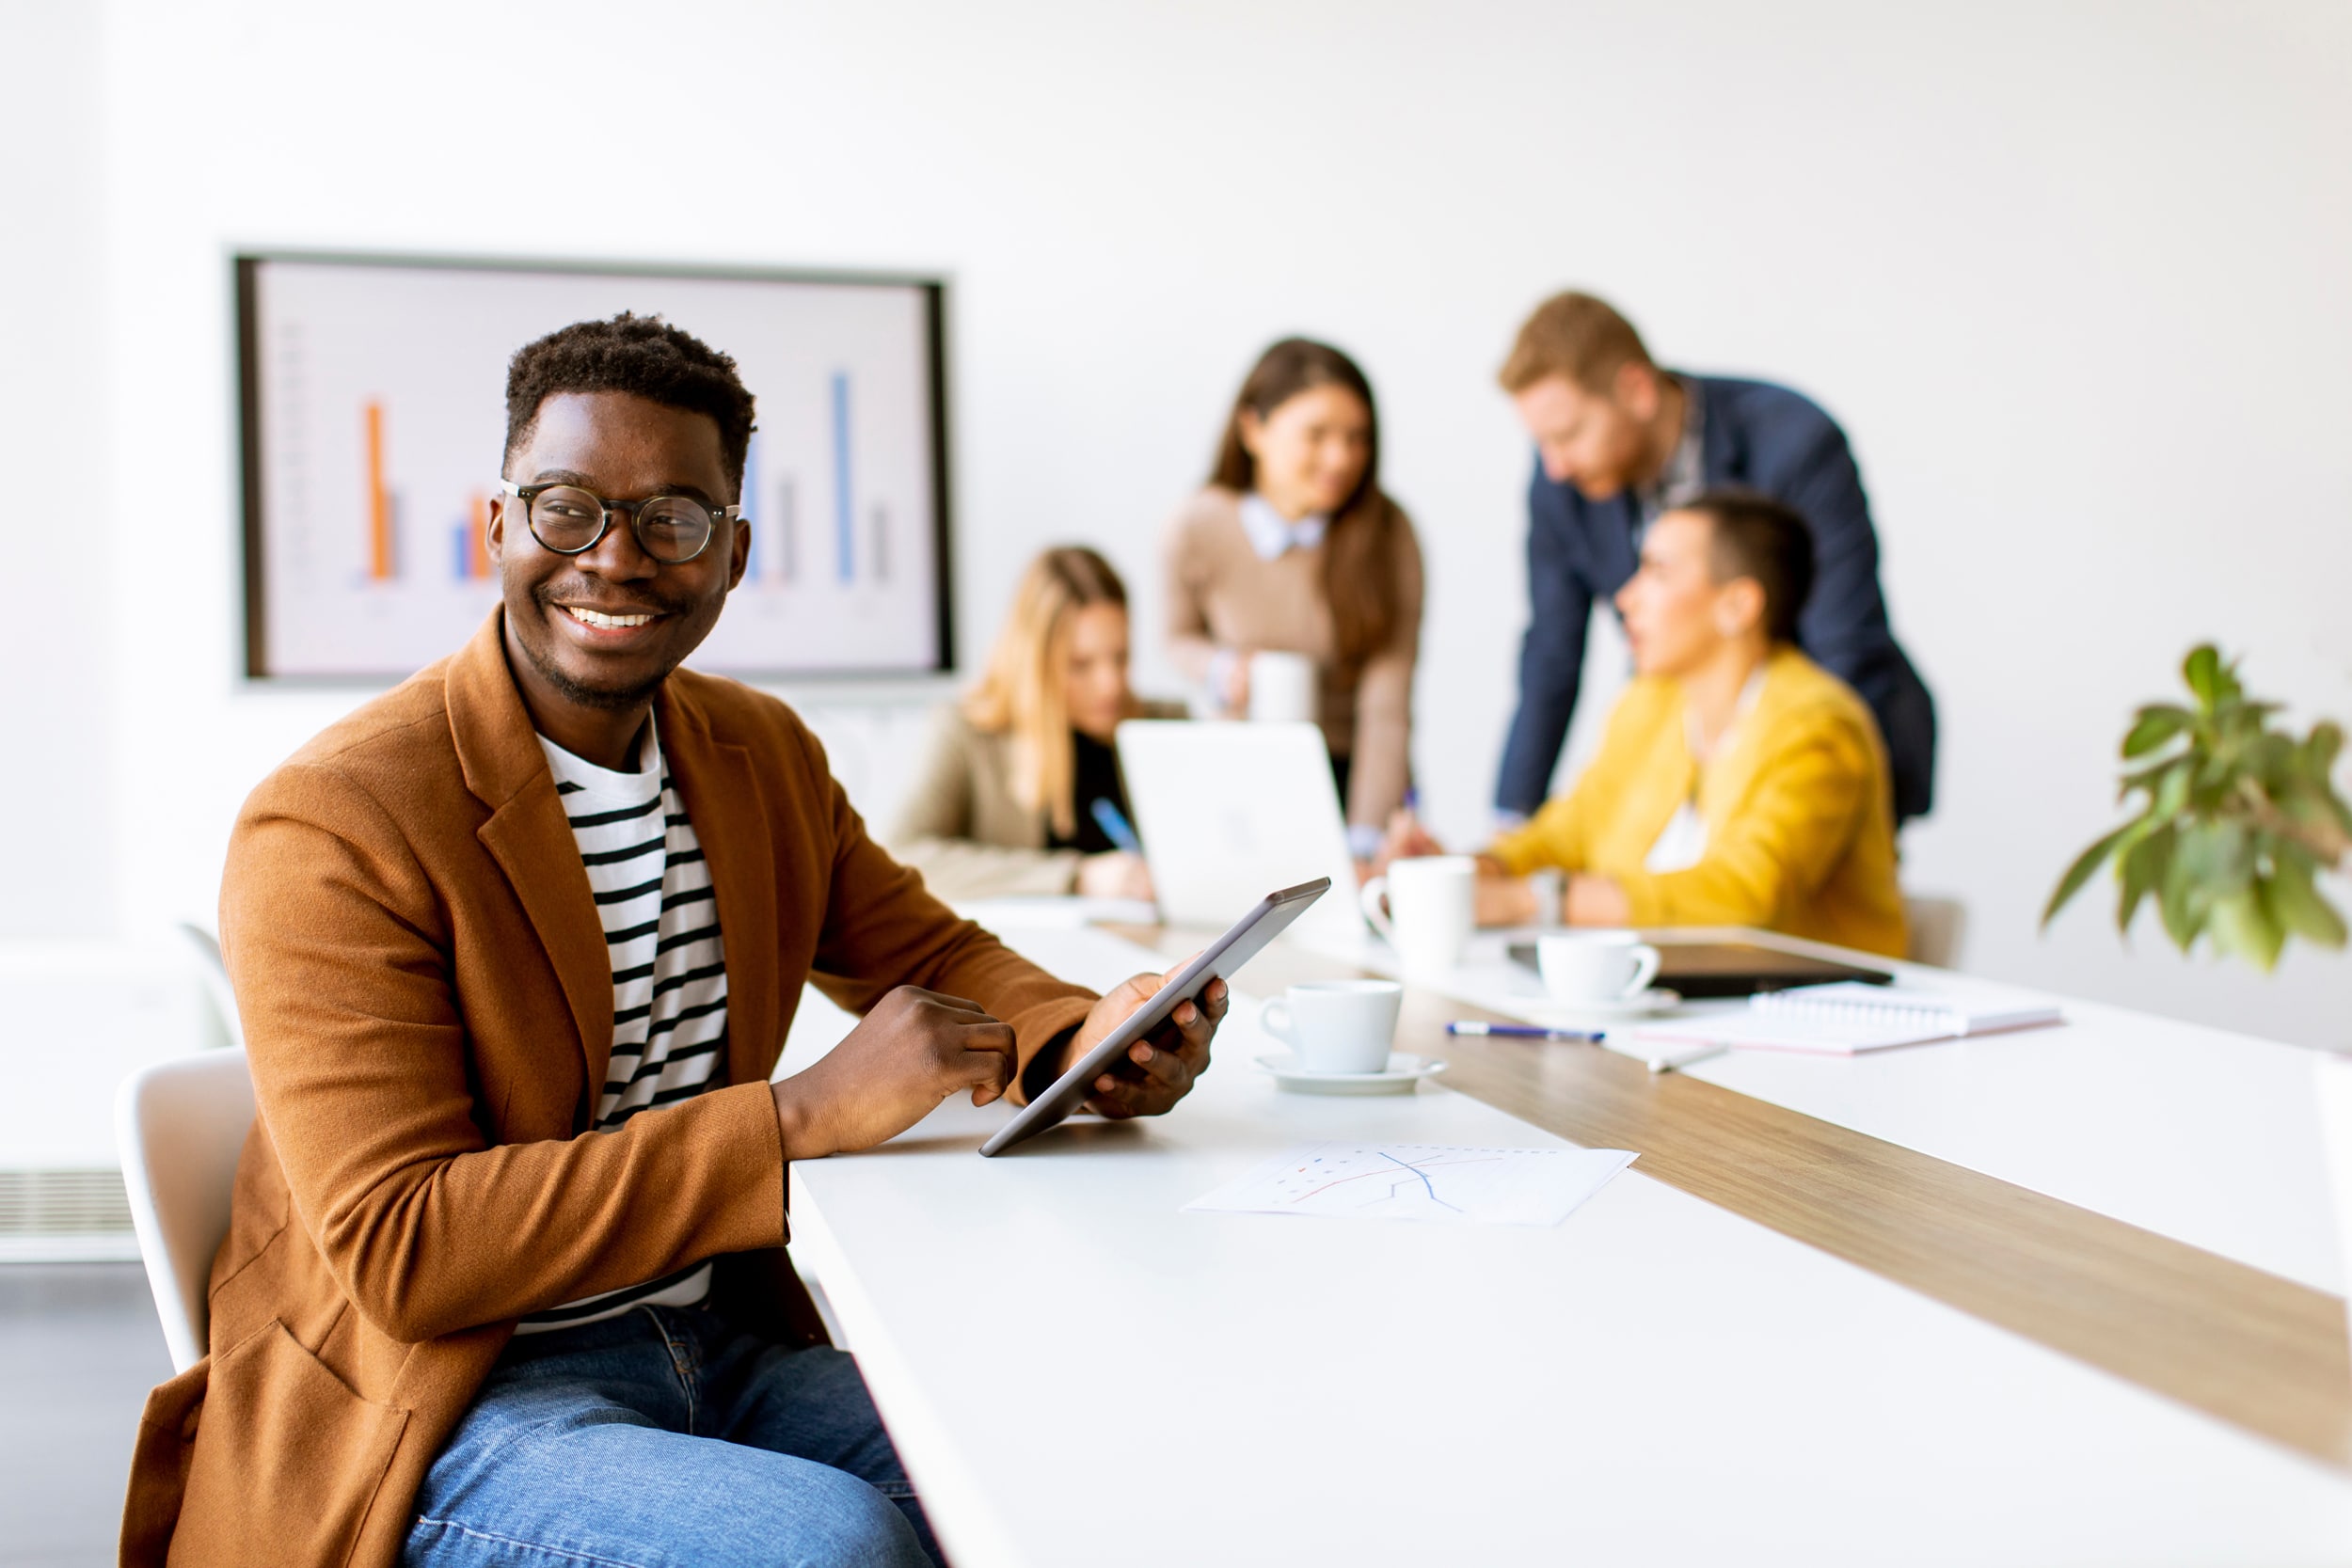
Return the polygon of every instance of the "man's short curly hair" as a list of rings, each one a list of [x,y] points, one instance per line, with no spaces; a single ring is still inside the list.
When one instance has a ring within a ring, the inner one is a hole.
[[[719,430],[723,465],[739,496],[749,439],[755,428],[755,398],[739,378],[734,359],[658,317],[624,312],[611,319],[574,323],[524,346],[510,360],[506,392],[508,423],[504,452],[507,461],[529,437],[545,399],[558,393],[620,391],[713,419]]]

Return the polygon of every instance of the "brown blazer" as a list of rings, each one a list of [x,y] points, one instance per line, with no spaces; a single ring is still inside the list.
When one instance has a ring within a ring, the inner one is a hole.
[[[125,1564],[395,1564],[417,1489],[522,1315],[720,1256],[728,1295],[777,1331],[807,1311],[779,1251],[787,1240],[784,1154],[768,1085],[805,978],[853,1011],[904,982],[975,999],[1016,1028],[1022,1062],[1086,1014],[1093,994],[1057,981],[948,911],[868,838],[810,734],[784,705],[731,682],[679,671],[656,697],[664,754],[709,861],[727,961],[729,1085],[599,1133],[583,1132],[611,1053],[612,973],[584,868],[504,656],[497,611],[468,645],[316,737],[262,784],[243,807],[228,855],[220,926],[250,1053],[259,1113],[236,1177],[230,1230],[211,1275],[210,1356],[151,1395],[136,1441],[120,1550]]]
[[[970,899],[1016,895],[1061,895],[1073,892],[1082,856],[1076,849],[1048,849],[1048,811],[1024,805],[1015,795],[1012,734],[979,730],[958,703],[942,707],[923,768],[894,823],[886,842],[893,855],[922,872],[927,887],[943,899]],[[1187,711],[1182,703],[1138,700],[1133,717],[1156,720],[1183,719]]]

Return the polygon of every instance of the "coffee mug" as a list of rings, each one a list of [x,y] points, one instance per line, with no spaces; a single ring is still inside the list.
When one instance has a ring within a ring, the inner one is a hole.
[[[1248,716],[1253,721],[1296,722],[1316,721],[1318,715],[1316,666],[1307,656],[1294,652],[1262,651],[1249,655],[1249,688]]]
[[[1566,1003],[1613,1003],[1627,1001],[1647,990],[1659,973],[1661,958],[1658,949],[1643,942],[1630,930],[1597,930],[1546,934],[1537,941],[1538,968],[1546,989],[1554,999]]]
[[[1401,1005],[1402,987],[1386,979],[1299,983],[1262,1006],[1259,1022],[1266,1033],[1291,1045],[1301,1070],[1319,1073],[1377,1073],[1387,1068]]]
[[[1361,889],[1360,901],[1367,919],[1396,951],[1403,966],[1408,973],[1428,974],[1458,966],[1475,923],[1476,862],[1469,856],[1406,857],[1391,862],[1385,875],[1372,879]]]

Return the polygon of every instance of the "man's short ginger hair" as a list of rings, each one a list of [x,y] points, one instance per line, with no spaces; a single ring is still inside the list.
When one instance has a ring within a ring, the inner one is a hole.
[[[1607,395],[1614,393],[1617,372],[1627,364],[1654,368],[1654,362],[1635,327],[1609,303],[1585,293],[1570,291],[1547,298],[1522,325],[1497,378],[1505,392],[1516,394],[1549,377],[1562,376],[1587,391]]]

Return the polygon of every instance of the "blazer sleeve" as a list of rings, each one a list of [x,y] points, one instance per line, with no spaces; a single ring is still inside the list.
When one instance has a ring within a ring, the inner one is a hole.
[[[1411,703],[1424,596],[1423,559],[1409,521],[1400,512],[1396,562],[1399,620],[1388,644],[1365,662],[1357,683],[1354,746],[1346,819],[1350,825],[1383,829],[1402,804],[1410,780]]]
[[[767,1084],[728,1086],[631,1117],[620,1130],[491,1147],[476,1118],[464,1023],[454,1001],[445,909],[390,815],[357,783],[326,768],[288,766],[263,784],[245,807],[231,842],[221,904],[224,954],[236,987],[260,1114],[290,1186],[294,1214],[364,1319],[393,1339],[417,1342],[650,1279],[714,1255],[780,1245],[786,1238],[781,1136]],[[485,1266],[486,1239],[527,1237],[530,1246],[501,1246],[496,1266]],[[570,1043],[570,1020],[551,1022]]]
[[[1627,872],[1618,874],[1635,925],[1770,925],[1778,912],[1820,890],[1848,850],[1863,819],[1871,770],[1868,740],[1841,721],[1827,720],[1806,724],[1788,740],[1782,753],[1759,768],[1756,784],[1737,812],[1713,833],[1698,864],[1672,873]]]
[[[1519,660],[1519,698],[1500,768],[1495,803],[1500,810],[1522,816],[1534,813],[1544,801],[1576,707],[1594,598],[1575,540],[1563,488],[1547,479],[1538,466],[1531,482],[1527,553],[1530,616]]]
[[[1851,687],[1877,711],[1891,698],[1901,667],[1881,586],[1879,546],[1859,472],[1844,435],[1824,416],[1793,455],[1785,472],[1767,486],[1809,522],[1816,546],[1816,581],[1800,618],[1800,643],[1810,657]]]
[[[1019,1073],[1041,1050],[1081,1022],[1098,998],[1096,992],[1065,983],[1010,951],[990,933],[959,917],[929,891],[916,871],[898,862],[874,841],[828,767],[819,742],[803,729],[798,732],[806,799],[821,802],[834,847],[826,908],[810,981],[844,1010],[862,1015],[893,988],[909,984],[972,1000],[1015,1030],[1017,1065],[1012,1096],[1019,1100]]]
[[[918,870],[929,890],[943,899],[1067,895],[1074,889],[1081,857],[1078,852],[988,843],[977,837],[977,760],[965,727],[953,708],[943,709],[923,768],[886,841],[898,859]]]

